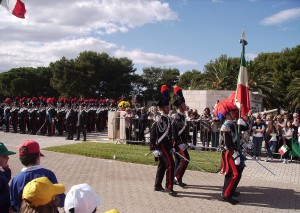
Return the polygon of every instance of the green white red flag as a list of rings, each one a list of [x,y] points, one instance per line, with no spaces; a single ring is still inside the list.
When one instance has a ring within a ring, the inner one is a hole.
[[[289,149],[287,145],[281,145],[283,146],[279,149],[279,153],[282,155],[284,155],[288,150]]]
[[[25,8],[25,4],[20,0],[0,0],[0,5],[6,8],[8,11],[14,15],[19,18],[25,18],[26,9]]]
[[[237,85],[237,87],[235,99],[235,104],[241,111],[241,116],[243,116],[249,112],[250,108],[250,100],[248,82],[248,73],[246,65],[245,54],[245,45],[247,45],[247,42],[243,39],[241,39],[242,47],[242,51],[240,63],[240,67]]]

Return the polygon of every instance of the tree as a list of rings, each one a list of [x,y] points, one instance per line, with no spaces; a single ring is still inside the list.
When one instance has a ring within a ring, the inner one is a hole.
[[[179,76],[178,85],[179,86],[183,89],[187,89],[196,88],[197,82],[194,82],[198,79],[201,79],[201,75],[202,75],[200,71],[192,69],[194,70],[185,72]]]
[[[206,89],[221,90],[234,90],[236,89],[238,73],[240,65],[239,60],[241,59],[237,58],[228,58],[226,54],[225,55],[221,55],[219,58],[214,61],[210,61],[209,63],[205,65],[204,73],[202,82],[203,86],[202,87]]]

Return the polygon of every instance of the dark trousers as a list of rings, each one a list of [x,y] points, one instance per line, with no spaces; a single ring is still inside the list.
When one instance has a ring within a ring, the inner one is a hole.
[[[10,126],[9,118],[5,118],[4,120],[5,128],[5,132],[9,132]]]
[[[67,124],[66,127],[67,134],[67,138],[73,140],[73,133],[74,135],[73,129],[73,125]]]
[[[82,132],[84,140],[86,140],[86,127],[79,125],[81,126],[77,126],[77,140],[81,139],[80,138],[80,133]]]
[[[165,145],[162,144],[161,149],[162,154],[161,155],[159,158],[159,162],[156,175],[155,184],[155,188],[157,188],[162,187],[162,183],[164,176],[165,173],[166,175],[166,183],[165,187],[171,190],[173,190],[174,176],[174,163],[172,155],[170,152],[170,149],[166,148]]]
[[[186,160],[190,160],[190,157],[188,152],[186,148],[183,152],[183,150],[179,149],[178,153],[187,159],[185,159],[176,154],[175,155],[175,171],[174,175],[179,183],[183,182],[182,181],[183,176],[188,166],[189,162]]]

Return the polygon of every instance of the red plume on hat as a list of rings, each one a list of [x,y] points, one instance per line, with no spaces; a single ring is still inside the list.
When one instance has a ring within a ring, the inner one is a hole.
[[[175,93],[173,105],[177,106],[183,103],[185,103],[185,100],[183,95],[182,90],[179,86],[175,86],[174,89],[174,95]]]
[[[5,102],[9,104],[12,102],[10,98],[6,98]]]
[[[47,99],[47,103],[49,104],[53,104],[54,103],[53,98],[52,99],[51,97]]]
[[[169,105],[170,95],[168,87],[166,85],[162,85],[161,88],[162,99],[157,103],[157,106],[161,107]]]

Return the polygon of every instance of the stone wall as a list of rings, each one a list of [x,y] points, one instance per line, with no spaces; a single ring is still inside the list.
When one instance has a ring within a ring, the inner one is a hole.
[[[235,91],[225,90],[183,90],[183,94],[185,98],[187,106],[188,106],[193,109],[197,109],[199,114],[202,114],[204,108],[209,107],[211,111],[212,112],[214,105],[215,105],[217,100],[222,100],[227,99],[230,94]]]

